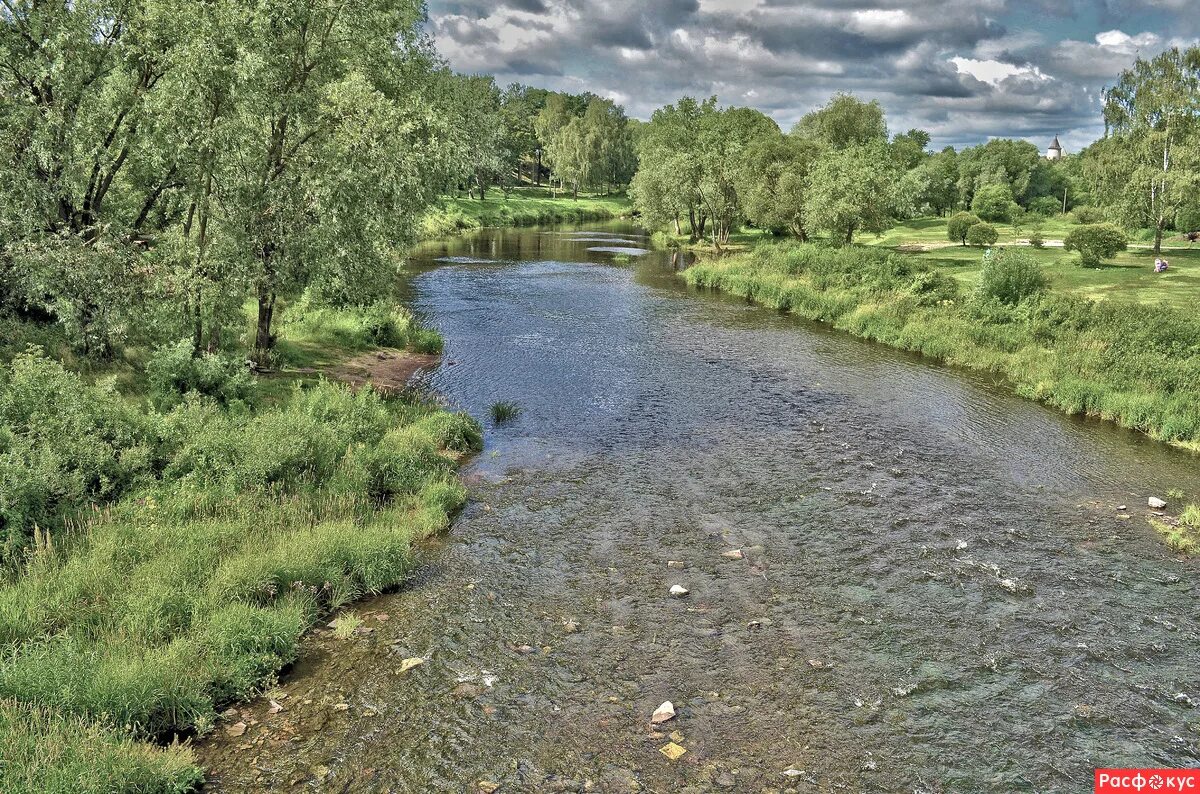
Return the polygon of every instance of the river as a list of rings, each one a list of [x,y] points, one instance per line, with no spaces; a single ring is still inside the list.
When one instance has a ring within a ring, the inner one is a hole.
[[[645,241],[633,227],[597,223],[577,230],[490,230],[421,248],[406,287],[411,304],[446,336],[446,354],[422,384],[480,418],[496,400],[515,401],[523,412],[509,425],[487,424],[487,449],[463,470],[473,497],[445,537],[423,548],[424,565],[411,587],[354,607],[371,631],[343,641],[322,630],[306,640],[303,660],[283,677],[274,714],[265,699],[242,710],[251,730],[236,739],[219,732],[199,749],[215,790],[376,791],[523,791],[1090,792],[1094,766],[1200,766],[1200,626],[1195,583],[1199,565],[1171,554],[1146,521],[1146,497],[1174,490],[1200,497],[1197,458],[1100,422],[1069,418],[1012,395],[986,375],[955,370],[726,297],[688,292],[664,252],[637,253]],[[648,718],[667,699],[677,718],[651,729]],[[671,743],[687,751],[674,761],[659,751]],[[667,594],[674,583],[690,590],[682,599]],[[402,659],[427,661],[401,673]]]

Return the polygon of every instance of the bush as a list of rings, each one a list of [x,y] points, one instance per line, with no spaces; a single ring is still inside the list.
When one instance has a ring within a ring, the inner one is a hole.
[[[1061,198],[1050,196],[1040,196],[1029,201],[1028,206],[1029,211],[1045,217],[1052,217],[1061,213],[1063,208]]]
[[[990,184],[979,187],[972,200],[971,209],[980,219],[995,222],[1004,222],[1010,220],[1016,207],[1011,190],[1007,184]]]
[[[28,544],[35,524],[45,529],[57,529],[67,518],[94,503],[115,499],[139,482],[151,477],[158,462],[159,445],[156,423],[126,402],[111,388],[86,385],[79,376],[36,350],[17,356],[7,369],[0,369],[0,532],[2,536],[1,559]]]
[[[176,343],[159,348],[148,361],[146,367],[152,398],[159,408],[166,408],[179,404],[185,394],[197,393],[226,404],[236,400],[246,400],[253,390],[254,382],[243,359],[237,356],[219,353],[204,353],[195,357],[191,340],[183,339]]]
[[[1045,247],[1045,239],[1043,230],[1040,225],[1036,225],[1031,228],[1029,236],[1029,242],[1032,247],[1036,249],[1041,249]]]
[[[1073,209],[1071,214],[1074,222],[1079,225],[1089,225],[1101,223],[1105,220],[1103,211],[1098,208],[1087,206],[1080,206]]]
[[[1064,240],[1064,248],[1069,251],[1077,251],[1080,255],[1081,265],[1093,267],[1099,266],[1105,260],[1126,249],[1128,245],[1128,237],[1120,228],[1108,223],[1100,223],[1081,226],[1070,231]]]
[[[1044,292],[1047,286],[1047,281],[1034,256],[1025,251],[1010,248],[997,252],[989,252],[984,258],[984,262],[977,288],[979,296],[985,299],[992,299],[1008,305],[1016,305],[1029,298]]]
[[[967,241],[970,245],[977,246],[990,246],[995,244],[998,239],[998,232],[994,226],[985,222],[980,222],[970,227],[967,233]]]
[[[967,237],[969,229],[980,222],[980,218],[970,213],[964,212],[959,212],[949,218],[947,230],[949,240],[959,242],[965,246],[967,243]]]

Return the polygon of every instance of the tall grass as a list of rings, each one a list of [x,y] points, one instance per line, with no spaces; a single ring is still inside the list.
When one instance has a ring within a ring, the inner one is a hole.
[[[457,455],[480,448],[481,431],[475,421],[421,404],[386,401],[367,388],[354,393],[340,385],[325,383],[296,391],[281,405],[259,410],[192,397],[169,413],[148,415],[131,441],[144,464],[119,492],[83,490],[75,505],[87,508],[72,521],[65,505],[32,533],[35,542],[11,562],[0,592],[0,643],[9,650],[0,661],[0,760],[23,759],[20,769],[0,762],[0,790],[55,790],[59,780],[78,779],[76,790],[177,791],[192,785],[199,774],[185,754],[138,744],[209,730],[223,705],[258,692],[294,656],[300,635],[323,615],[356,599],[401,584],[413,568],[412,541],[440,530],[466,495],[455,475]],[[47,418],[32,414],[16,436],[31,459],[67,448],[59,430],[31,434]],[[43,359],[36,365],[70,388],[88,389]],[[8,389],[10,404],[22,405],[34,388]],[[93,442],[106,425],[93,423],[79,430]],[[61,477],[86,479],[86,473],[67,468]],[[116,499],[105,507],[85,507],[106,497]],[[119,460],[123,454],[110,446],[98,448]],[[29,752],[37,744],[53,752]]]
[[[962,295],[956,281],[908,255],[861,247],[834,249],[811,244],[764,244],[743,255],[703,261],[682,274],[691,286],[718,290],[832,325],[855,334],[957,365],[1004,374],[1018,393],[1071,413],[1100,417],[1191,448],[1200,448],[1200,319],[1182,310],[1111,301],[1097,303],[1069,295],[1035,292],[1010,305],[983,294]]]

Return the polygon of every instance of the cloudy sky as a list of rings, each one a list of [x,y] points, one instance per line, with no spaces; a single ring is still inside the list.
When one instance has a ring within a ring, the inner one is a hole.
[[[1150,56],[1168,47],[1194,44],[1200,34],[1200,0],[712,0],[429,0],[429,25],[440,51],[458,71],[494,74],[502,85],[515,81],[570,92],[591,91],[622,103],[631,115],[645,119],[657,107],[683,96],[718,96],[722,104],[751,105],[770,115],[785,128],[839,90],[882,102],[893,133],[917,126],[932,132],[935,146],[973,144],[993,136],[1029,138],[1043,148],[1056,133],[1071,152],[1100,136],[1099,92],[1140,54]]]

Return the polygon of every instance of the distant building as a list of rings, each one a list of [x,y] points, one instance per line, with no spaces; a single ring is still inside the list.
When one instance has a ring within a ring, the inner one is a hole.
[[[1061,159],[1064,153],[1062,145],[1061,145],[1057,136],[1056,135],[1053,141],[1048,148],[1045,155],[1046,159],[1053,161]]]

